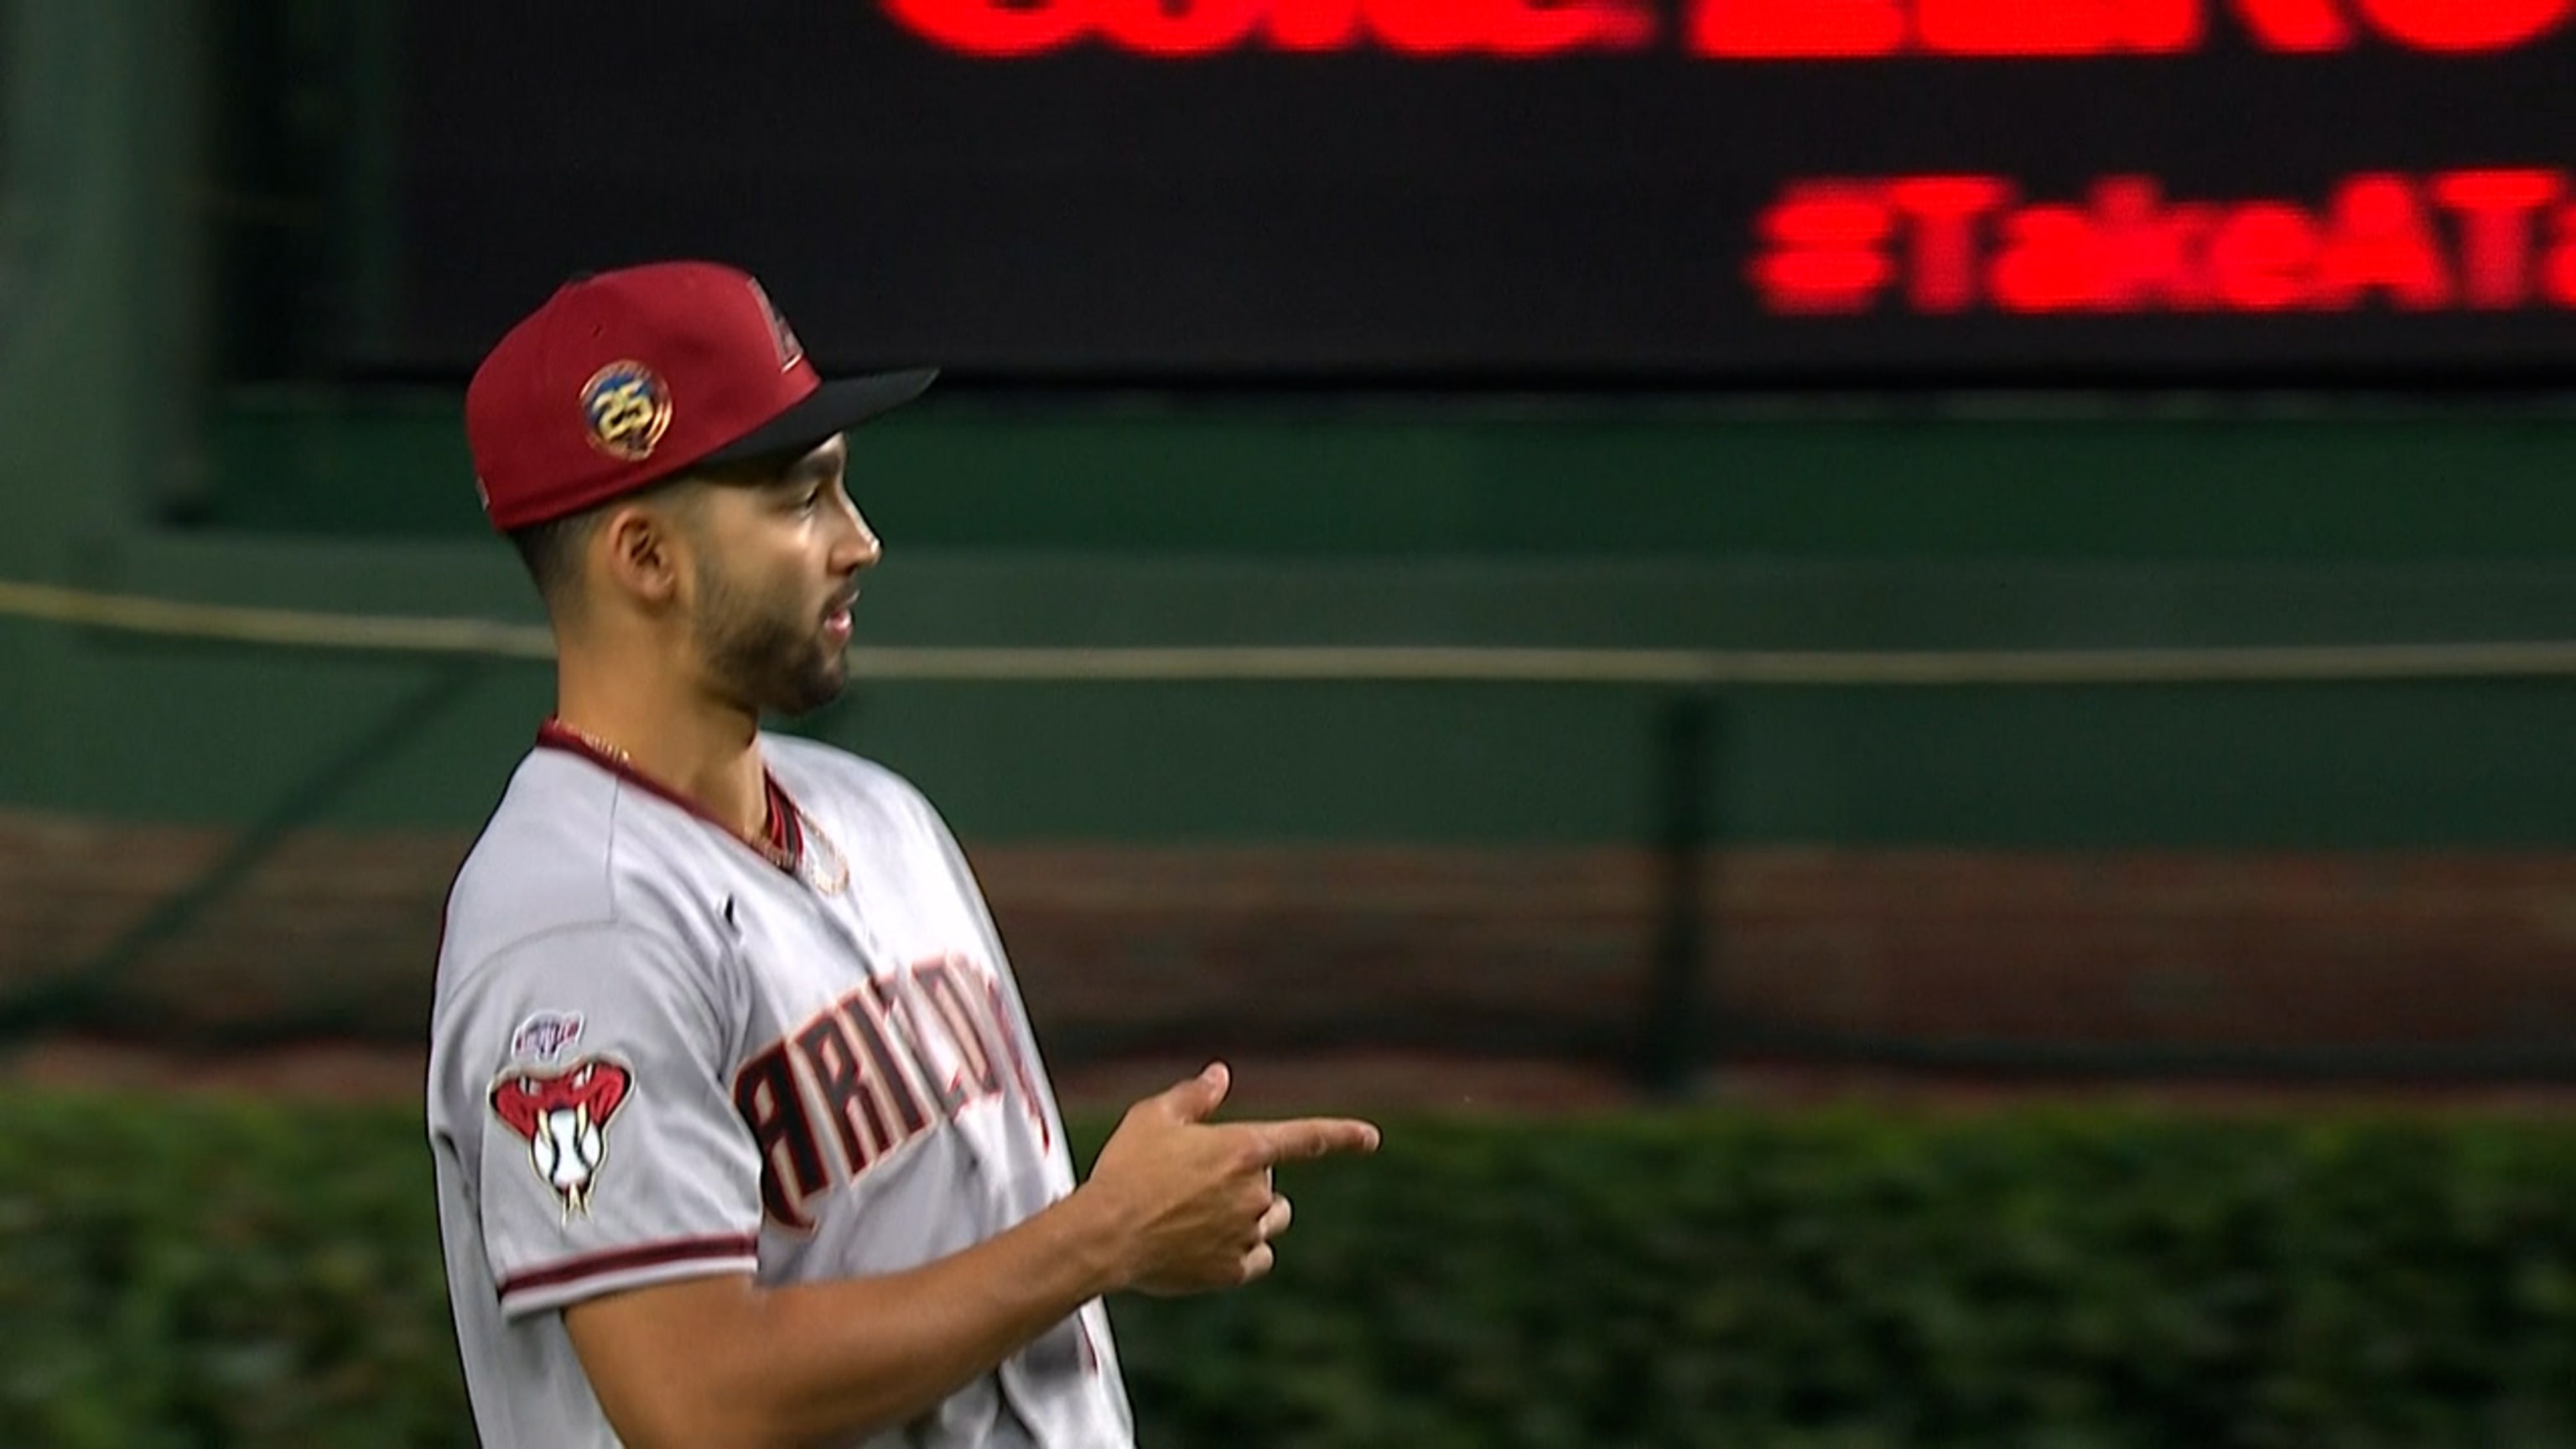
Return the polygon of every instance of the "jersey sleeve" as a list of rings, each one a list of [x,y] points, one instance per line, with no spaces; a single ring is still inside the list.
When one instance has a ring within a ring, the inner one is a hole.
[[[484,965],[448,1027],[460,1074],[454,1090],[479,1098],[458,1104],[455,1120],[474,1123],[480,1231],[503,1312],[514,1317],[653,1282],[754,1270],[761,1213],[758,1152],[733,1106],[726,1078],[733,1037],[714,974],[676,942],[631,927],[601,926],[552,932],[514,946]]]

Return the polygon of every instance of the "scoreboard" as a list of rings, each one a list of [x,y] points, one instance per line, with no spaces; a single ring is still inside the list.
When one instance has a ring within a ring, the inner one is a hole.
[[[1700,384],[2556,381],[2576,375],[2576,0],[634,0],[610,9],[415,4],[408,13],[399,162],[402,286],[384,365],[458,370],[564,275],[652,256],[720,256],[759,271],[819,358],[843,367],[924,359],[986,377]]]

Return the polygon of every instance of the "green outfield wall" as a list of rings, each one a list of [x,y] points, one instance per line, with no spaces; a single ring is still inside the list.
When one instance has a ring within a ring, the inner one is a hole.
[[[854,487],[893,550],[863,609],[863,643],[1422,643],[1831,648],[2067,647],[2576,636],[2576,415],[2540,405],[2355,399],[1364,399],[1000,395],[964,389],[862,436]],[[189,599],[362,612],[534,617],[506,551],[478,531],[452,390],[222,389],[209,380],[196,55],[189,4],[28,0],[3,10],[13,48],[0,341],[0,577]],[[1713,804],[1724,831],[1743,840],[2247,847],[2562,845],[2576,837],[2576,780],[2558,761],[2576,730],[2576,685],[2533,684],[1775,691],[1730,695]],[[988,838],[1622,841],[1656,819],[1658,694],[1641,689],[1323,685],[871,686],[810,727],[920,776],[972,835]],[[0,621],[0,804],[147,819],[243,821],[422,701],[441,664],[131,638]],[[457,682],[418,731],[393,731],[322,818],[373,825],[471,826],[547,703],[541,668],[499,663]]]

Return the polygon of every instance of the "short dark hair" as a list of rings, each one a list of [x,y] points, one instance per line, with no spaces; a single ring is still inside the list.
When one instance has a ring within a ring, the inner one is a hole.
[[[541,597],[550,609],[559,609],[571,601],[579,581],[581,552],[602,520],[609,505],[601,505],[557,518],[523,526],[506,534],[520,556]]]
[[[514,529],[505,536],[514,546],[548,608],[560,612],[577,598],[582,553],[594,532],[614,509],[639,501],[681,495],[725,475],[724,469],[700,467],[654,482],[635,492],[612,498],[575,513]]]
[[[581,556],[595,530],[615,508],[639,501],[687,495],[710,487],[753,486],[771,483],[821,442],[789,447],[723,463],[701,464],[575,513],[513,529],[505,535],[515,548],[550,612],[561,613],[575,602],[580,581]]]

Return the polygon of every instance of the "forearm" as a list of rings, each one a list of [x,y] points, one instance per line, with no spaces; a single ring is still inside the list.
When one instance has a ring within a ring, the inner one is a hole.
[[[738,1279],[698,1285],[706,1301],[683,1319],[689,1341],[638,1354],[639,1345],[592,1343],[604,1330],[574,1309],[567,1322],[619,1431],[637,1449],[789,1446],[905,1421],[922,1413],[1097,1297],[1121,1287],[1123,1270],[1104,1216],[1080,1192],[1018,1226],[952,1256],[902,1273],[762,1289]],[[602,1383],[603,1364],[683,1363],[687,1372],[662,1382]]]

